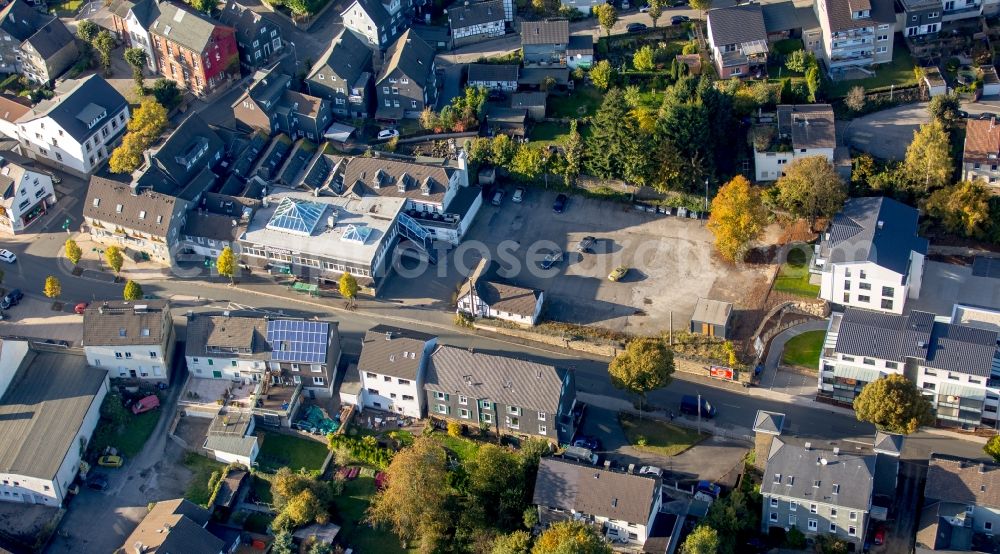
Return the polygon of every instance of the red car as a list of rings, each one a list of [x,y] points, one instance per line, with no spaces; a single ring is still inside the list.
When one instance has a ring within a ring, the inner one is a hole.
[[[884,544],[885,540],[885,535],[886,531],[884,526],[879,526],[876,530],[873,541],[874,545],[878,546]]]
[[[84,314],[85,311],[88,306],[88,302],[81,302],[75,305],[74,312],[77,314]]]
[[[131,407],[132,412],[137,415],[154,409],[160,406],[159,398],[155,395],[149,395],[135,402]]]

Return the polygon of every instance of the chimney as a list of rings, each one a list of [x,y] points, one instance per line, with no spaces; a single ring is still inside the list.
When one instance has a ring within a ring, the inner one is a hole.
[[[840,448],[839,447],[835,447],[834,446],[833,451],[834,456],[839,456],[840,450]]]
[[[979,466],[979,470],[978,470],[980,474],[985,474],[986,472],[986,467],[985,463],[981,463]]]
[[[137,554],[145,554],[146,550],[145,546],[141,541],[137,541],[134,545],[134,553]]]
[[[386,331],[385,336],[385,340],[389,341],[392,337],[392,332],[390,331]]]
[[[811,450],[811,442],[806,442],[804,445],[804,449],[807,451]]]
[[[877,227],[879,230],[883,229],[884,223],[884,221],[882,220],[878,220],[877,223]]]

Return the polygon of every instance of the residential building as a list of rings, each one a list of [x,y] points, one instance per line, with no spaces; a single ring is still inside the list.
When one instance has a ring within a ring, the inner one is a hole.
[[[160,298],[137,301],[101,301],[92,303],[84,312],[83,323],[84,332],[82,342],[88,364],[109,370],[112,378],[125,378],[169,384],[176,340],[169,302]]]
[[[902,314],[907,299],[919,298],[928,241],[918,236],[918,213],[916,209],[889,198],[881,197],[862,197],[849,199],[840,213],[833,218],[816,249],[811,270],[821,275],[820,298],[835,304]]]
[[[187,554],[222,554],[228,550],[224,541],[214,535],[206,529],[211,517],[210,511],[185,499],[157,501],[118,551],[123,554],[137,552],[153,554],[183,553]]]
[[[985,1],[981,0],[943,0],[943,7],[942,22],[949,22],[967,19],[975,19],[979,17],[986,11],[992,11],[995,15],[996,11],[995,3],[988,0]],[[992,7],[988,6],[993,3]]]
[[[892,0],[817,0],[814,5],[816,15],[821,27],[822,35],[821,43],[815,52],[831,75],[844,72],[853,67],[863,67],[890,62],[893,57],[894,28],[896,21]]]
[[[370,118],[374,96],[372,81],[374,74],[371,49],[354,34],[345,30],[334,38],[329,48],[312,68],[305,81],[310,94],[329,100],[332,104],[333,113],[345,118]]]
[[[204,97],[227,87],[231,81],[239,76],[239,56],[236,30],[232,27],[219,24],[206,16],[186,6],[164,1],[159,3],[159,14],[148,29],[156,55],[159,72],[166,78],[174,80],[180,88],[185,89],[200,97]]]
[[[521,43],[523,55],[523,63],[525,67],[538,66],[567,67],[567,53],[569,41],[569,24],[567,20],[546,20],[542,21],[522,21],[521,36]]]
[[[523,325],[532,326],[538,322],[544,302],[544,291],[519,286],[504,279],[497,274],[497,264],[484,257],[459,290],[457,301],[457,312],[477,317],[502,319]]]
[[[690,322],[690,332],[718,338],[725,340],[729,339],[733,317],[733,306],[732,302],[727,302],[705,298],[699,298]]]
[[[150,190],[139,191],[129,184],[95,176],[90,181],[83,213],[85,226],[93,240],[105,245],[113,245],[138,252],[142,252],[162,263],[169,263],[172,257],[171,250],[178,240],[180,230],[184,227],[186,216],[190,203],[180,198]]]
[[[252,468],[259,453],[259,442],[258,437],[254,435],[255,421],[253,414],[249,411],[232,410],[217,414],[213,419],[206,433],[206,437],[202,447],[210,453],[215,460],[227,464],[236,463],[248,468]]]
[[[906,38],[929,35],[936,35],[941,28],[943,5],[942,0],[897,0],[897,6],[903,9],[896,12],[896,29],[899,29]]]
[[[386,51],[385,62],[375,80],[377,100],[376,119],[395,121],[406,118],[418,118],[425,107],[435,108],[437,100],[437,85],[434,49],[416,35],[409,29]]]
[[[987,184],[994,192],[1000,189],[1000,133],[1000,129],[994,116],[989,119],[969,119],[966,123],[966,132],[962,165],[962,178],[969,181],[980,180]]]
[[[355,33],[367,41],[377,50],[385,50],[402,32],[408,28],[409,21],[405,11],[413,5],[412,0],[355,0],[340,14],[345,28]]]
[[[178,255],[189,255],[201,257],[217,258],[222,250],[228,246],[238,258],[240,254],[239,238],[245,232],[254,212],[261,205],[259,200],[207,192],[202,195],[200,202],[185,217],[185,223],[179,234],[181,249]]]
[[[24,341],[3,339],[0,360],[0,476],[0,501],[47,505],[57,509],[67,497],[77,475],[84,451],[80,445],[89,443],[100,418],[100,407],[108,391],[108,373],[105,369],[88,367],[86,358],[78,350],[50,347]]]
[[[66,80],[56,86],[53,98],[41,102],[17,120],[17,137],[23,154],[34,159],[43,160],[81,175],[90,174],[104,163],[118,143],[130,118],[129,106],[124,97],[99,75],[95,74],[79,80]]]
[[[923,508],[919,520],[916,536],[917,552],[934,551],[958,552],[963,551],[986,551],[996,530],[1000,527],[1000,464],[934,453],[930,457],[924,492]]]
[[[753,130],[753,137],[755,176],[756,181],[774,181],[783,176],[785,167],[794,160],[816,156],[821,156],[834,163],[836,144],[835,121],[832,106],[828,104],[813,104],[811,105],[778,105],[774,116],[760,117]]]
[[[148,30],[159,15],[159,3],[155,0],[113,0],[108,8],[111,15],[112,28],[118,39],[128,47],[138,47],[143,49],[147,56],[147,67],[152,71],[157,71],[157,59]]]
[[[220,166],[226,146],[225,142],[196,112],[185,118],[162,142],[145,151],[143,165],[132,175],[133,187],[138,191],[150,191],[170,195],[191,203],[197,203],[203,193],[214,185],[218,176],[212,171]]]
[[[503,0],[486,0],[481,2],[469,3],[458,3],[448,8],[447,16],[451,33],[451,47],[454,48],[503,36],[506,31],[506,23],[507,19]]]
[[[767,72],[768,39],[761,4],[753,2],[745,4],[707,10],[708,42],[717,71],[721,78],[726,79],[733,77],[747,76],[760,71]]]
[[[261,4],[256,4],[239,0],[229,0],[218,18],[220,22],[236,30],[236,37],[241,66],[250,72],[267,64],[271,61],[282,51],[283,45],[280,27],[277,22]]]
[[[425,399],[424,384],[430,354],[437,347],[437,336],[385,325],[377,325],[366,332],[362,342],[362,350],[357,366],[361,381],[361,409],[375,409],[420,419],[425,415]]]
[[[994,357],[1000,359],[997,349],[998,331],[936,321],[933,313],[911,310],[906,316],[852,308],[848,308],[842,313],[833,313],[821,356],[818,380],[819,394],[844,403],[851,403],[866,384],[891,374],[903,375],[912,380],[935,407],[938,420],[943,424],[972,426],[995,425],[1000,394],[1000,369],[993,375]]]
[[[568,444],[576,431],[573,411],[576,401],[575,375],[570,371],[544,364],[443,345],[437,347],[430,356],[424,388],[429,416],[455,421],[477,428],[484,425],[499,434],[544,438],[554,444]]]
[[[0,10],[0,69],[0,73],[20,73],[37,83],[48,84],[65,72],[76,60],[79,54],[73,35],[59,18],[43,13],[24,0],[14,0]]]
[[[232,104],[235,119],[238,123],[271,136],[284,133],[293,138],[305,137],[312,141],[321,140],[324,132],[332,121],[331,102],[326,99],[291,90],[292,79],[289,75],[278,72],[276,68],[255,71],[252,82],[245,93]]]
[[[492,90],[498,90],[508,92],[517,91],[518,81],[519,65],[483,64],[468,64],[467,69],[468,73],[467,86],[474,87],[481,87]]]
[[[540,525],[544,527],[560,521],[582,521],[592,525],[611,541],[630,549],[642,549],[658,516],[662,502],[661,484],[653,477],[604,470],[569,462],[553,457],[544,457],[540,461],[535,483],[532,502],[538,509]]]
[[[601,4],[601,0],[560,0],[561,7],[571,8],[585,14],[590,14],[596,6]]]
[[[4,95],[0,95],[0,133],[9,138],[14,140],[18,140],[18,133],[17,120],[21,117],[30,112],[32,107],[30,99],[23,98]]]
[[[546,111],[547,99],[547,93],[543,92],[524,92],[522,93],[514,93],[511,97],[511,108],[517,109],[526,110],[530,119],[536,122],[544,120]]]
[[[569,69],[574,69],[578,68],[589,69],[594,64],[594,49],[593,36],[589,34],[570,35],[567,50],[567,65]]]
[[[0,232],[14,235],[24,232],[30,224],[46,213],[47,209],[57,203],[51,175],[41,170],[31,161],[11,152],[3,152],[0,156],[0,226]]]

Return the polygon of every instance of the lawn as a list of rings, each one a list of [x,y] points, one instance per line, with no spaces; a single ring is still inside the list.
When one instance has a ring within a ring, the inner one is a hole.
[[[916,85],[916,78],[913,71],[914,61],[903,39],[897,39],[894,45],[892,62],[880,66],[875,69],[875,76],[865,79],[839,81],[828,83],[826,94],[827,98],[837,98],[844,97],[853,86],[862,86],[869,91],[880,88],[888,88],[891,84],[898,87]]]
[[[91,452],[102,452],[108,446],[113,446],[128,459],[134,457],[140,452],[159,421],[161,410],[157,409],[136,416],[129,413],[129,422],[119,432],[115,432],[115,426],[106,420],[102,419],[95,432],[90,443]]]
[[[479,449],[479,445],[475,442],[469,439],[462,437],[455,437],[442,433],[436,433],[435,436],[444,448],[450,451],[458,458],[460,462],[465,462],[474,456]]]
[[[593,86],[581,86],[568,96],[549,95],[548,111],[549,117],[562,118],[577,118],[585,116],[593,116],[597,111],[603,101],[604,93]]]
[[[323,443],[290,435],[260,432],[258,434],[262,439],[258,461],[261,471],[273,472],[282,467],[288,467],[295,471],[304,468],[308,471],[319,471],[328,453],[328,449]]]
[[[802,249],[797,248],[789,251],[786,262],[781,267],[774,284],[774,290],[809,297],[817,297],[820,291],[820,286],[809,283],[810,275],[808,268],[808,254]]]
[[[401,545],[397,537],[387,530],[377,530],[362,522],[365,517],[365,513],[369,505],[371,496],[375,493],[375,483],[372,477],[359,476],[355,479],[347,482],[343,493],[335,498],[336,511],[341,527],[340,536],[345,544],[349,544],[358,552],[370,552],[383,554],[402,553],[408,552]]]
[[[262,477],[260,472],[256,472],[253,477],[252,486],[252,490],[257,499],[262,502],[269,504],[273,502],[272,486],[271,481]]]
[[[531,143],[541,146],[556,145],[566,146],[569,138],[569,125],[557,122],[547,121],[537,123],[533,125],[529,136]],[[584,140],[588,135],[590,127],[584,124],[578,124],[578,131]]]
[[[82,0],[66,0],[62,2],[50,2],[47,4],[50,12],[54,12],[58,15],[63,16],[75,16],[79,11],[85,2]]]
[[[825,338],[826,332],[823,330],[815,330],[806,332],[792,338],[786,343],[782,357],[782,364],[804,367],[814,369],[818,368],[819,357]]]
[[[640,451],[669,456],[675,456],[687,450],[705,438],[694,431],[657,420],[643,419],[631,415],[619,414],[619,422],[630,444],[635,448]],[[645,446],[638,445],[641,440],[645,440]]]
[[[221,473],[225,466],[224,464],[194,453],[188,452],[185,456],[183,465],[193,472],[193,476],[187,487],[184,498],[192,502],[202,506],[207,506],[208,502],[211,497],[212,491],[208,486],[212,474],[217,471]]]

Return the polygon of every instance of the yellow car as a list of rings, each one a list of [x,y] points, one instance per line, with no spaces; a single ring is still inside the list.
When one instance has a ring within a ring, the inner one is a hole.
[[[624,266],[619,266],[612,271],[609,275],[608,278],[610,281],[617,282],[626,275],[629,270],[630,269]]]
[[[119,468],[123,465],[124,461],[121,456],[113,455],[107,455],[101,456],[98,460],[98,465],[106,467]]]

